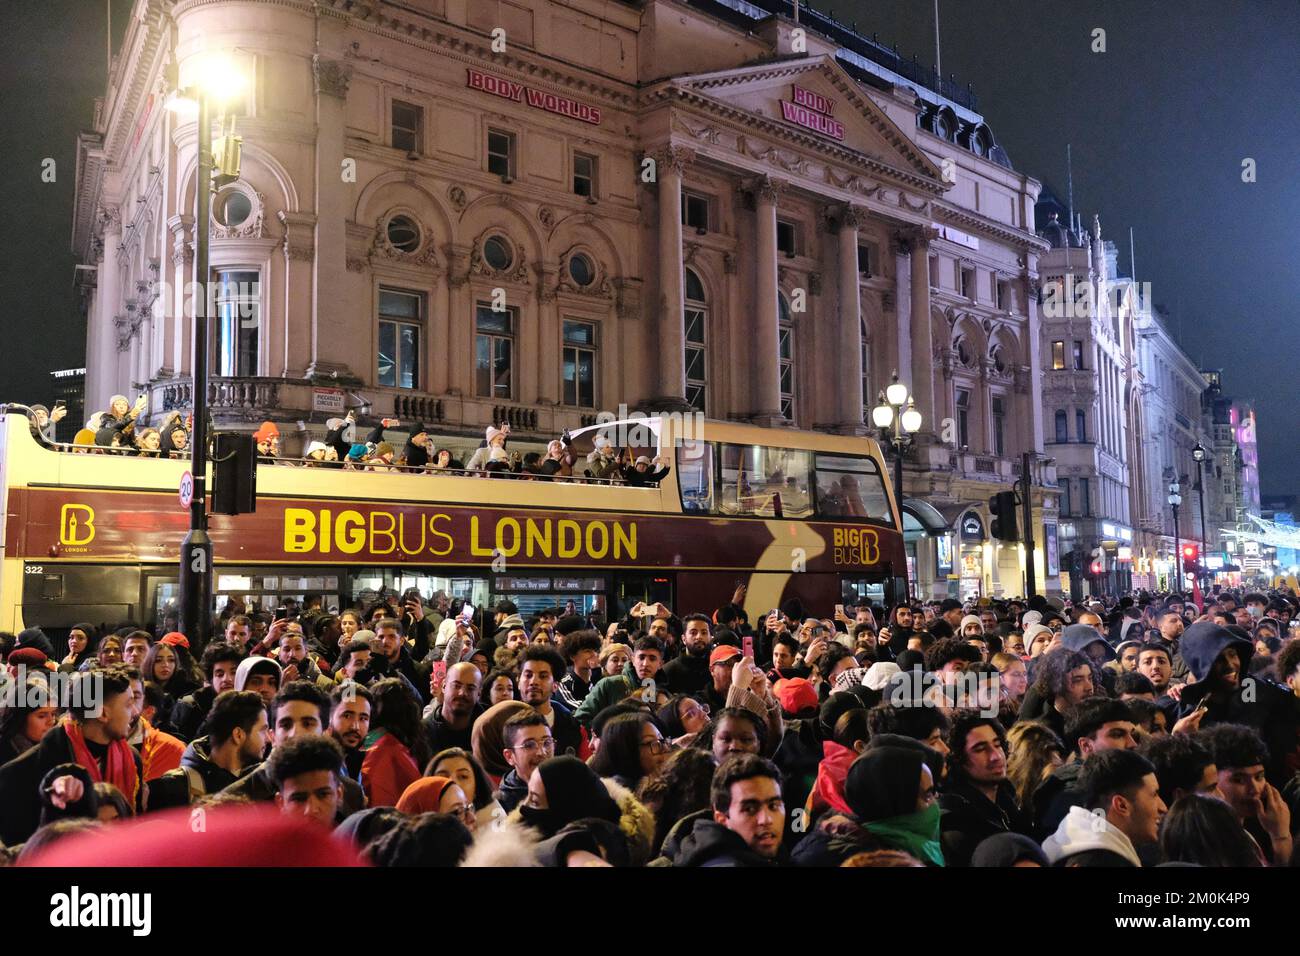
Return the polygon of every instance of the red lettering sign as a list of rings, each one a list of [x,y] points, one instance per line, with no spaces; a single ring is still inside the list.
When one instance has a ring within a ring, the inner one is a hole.
[[[840,122],[807,108],[788,101],[781,101],[782,114],[784,119],[820,134],[842,141],[844,137],[844,127]]]
[[[494,76],[472,68],[467,68],[467,87],[518,102],[526,102],[528,106],[596,125],[601,122],[601,112],[599,108],[567,97],[528,87],[518,82]]]
[[[835,103],[834,100],[801,87],[794,85],[792,89],[792,98],[795,104],[803,106],[828,116],[832,114]]]

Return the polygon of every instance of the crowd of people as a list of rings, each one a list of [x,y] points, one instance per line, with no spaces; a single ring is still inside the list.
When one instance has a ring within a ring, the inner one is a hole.
[[[795,599],[751,622],[741,586],[729,602],[708,613],[676,613],[661,603],[639,603],[609,622],[556,606],[525,619],[510,600],[472,614],[447,595],[388,594],[364,608],[324,609],[317,598],[266,621],[229,607],[207,647],[195,648],[182,633],[78,625],[58,647],[37,627],[0,638],[8,685],[0,720],[0,857],[18,864],[101,858],[136,817],[169,819],[186,812],[233,820],[251,804],[303,828],[297,846],[377,866],[733,866],[1090,867],[1291,865],[1300,811],[1300,654],[1294,593],[1214,590],[1200,606],[1176,593],[1073,604],[1057,599],[904,602],[893,608],[839,606],[822,618]],[[86,693],[61,701],[54,687],[77,687]]]
[[[669,473],[670,457],[638,454],[628,447],[617,448],[607,436],[597,435],[593,449],[583,457],[575,452],[568,432],[548,443],[545,451],[517,452],[506,448],[512,431],[508,423],[488,426],[481,442],[464,463],[450,447],[436,447],[424,423],[408,424],[406,440],[395,443],[385,438],[385,430],[402,426],[398,419],[385,418],[358,442],[356,412],[352,409],[345,417],[326,420],[324,440],[311,439],[303,426],[301,458],[282,456],[280,426],[265,420],[253,434],[259,462],[308,467],[325,467],[376,472],[453,472],[537,480],[593,479],[606,483],[653,487]],[[94,413],[73,440],[74,449],[158,458],[189,458],[189,445],[193,417],[172,411],[157,428],[140,426],[138,422],[148,403],[143,395],[132,405],[124,395],[112,396],[107,410]],[[46,444],[55,445],[55,427],[66,415],[66,406],[57,404],[53,412],[42,405],[32,405],[28,411],[33,436]]]

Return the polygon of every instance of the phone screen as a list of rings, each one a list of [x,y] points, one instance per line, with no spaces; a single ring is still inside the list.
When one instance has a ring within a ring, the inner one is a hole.
[[[743,637],[743,655],[752,659],[754,656],[754,647],[753,638],[750,634]]]
[[[467,624],[472,618],[475,612],[475,608],[471,605],[467,603],[464,606],[458,619]]]
[[[433,680],[437,685],[441,685],[445,681],[447,670],[447,663],[442,660],[438,660],[433,663],[432,672],[432,676]]]

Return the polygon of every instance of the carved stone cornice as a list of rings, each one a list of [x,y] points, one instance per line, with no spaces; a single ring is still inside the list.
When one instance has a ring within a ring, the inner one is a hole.
[[[327,95],[346,100],[353,68],[345,64],[314,54],[313,59],[313,72],[316,95]]]
[[[761,201],[776,204],[788,186],[785,182],[763,174],[751,180],[748,186],[754,197],[756,202]]]

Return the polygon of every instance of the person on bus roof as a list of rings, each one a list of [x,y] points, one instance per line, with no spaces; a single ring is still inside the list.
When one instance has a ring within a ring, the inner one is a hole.
[[[269,459],[273,459],[279,456],[279,447],[280,431],[274,422],[264,421],[254,435],[259,457]]]
[[[109,410],[101,414],[96,434],[96,444],[102,447],[124,446],[130,443],[136,419],[143,411],[147,402],[147,396],[141,395],[132,407],[124,395],[116,395],[111,398]]]
[[[596,436],[594,443],[594,449],[587,457],[587,476],[599,479],[610,480],[622,477],[617,458],[616,451],[611,440],[605,436]]]
[[[160,448],[164,455],[170,457],[178,457],[187,449],[189,440],[189,430],[184,419],[179,412],[173,412],[164,422],[159,429],[161,437]]]
[[[55,426],[65,416],[67,411],[66,406],[57,404],[52,414],[44,405],[35,404],[30,407],[34,420],[32,427],[33,437],[52,443],[56,441]]]
[[[429,463],[429,437],[423,424],[418,422],[411,425],[408,438],[402,452],[402,457],[406,466],[415,469],[424,469]]]
[[[661,455],[652,460],[647,456],[643,455],[636,458],[632,466],[624,469],[622,476],[628,485],[635,487],[657,486],[662,479],[667,476],[670,470],[670,459],[666,456]],[[651,464],[659,465],[658,470],[650,471]]]
[[[504,423],[499,427],[492,425],[488,426],[485,433],[485,443],[476,449],[467,466],[468,471],[488,471],[492,465],[498,470],[509,465],[509,455],[505,448],[506,441],[510,434],[509,423]]]

